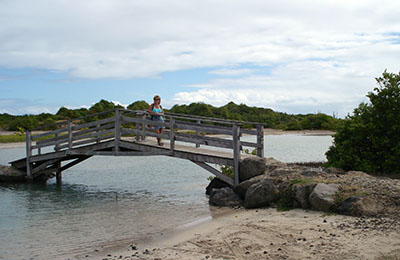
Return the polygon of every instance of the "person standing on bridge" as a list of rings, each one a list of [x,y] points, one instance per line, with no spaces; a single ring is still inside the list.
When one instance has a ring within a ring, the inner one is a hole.
[[[153,97],[154,103],[150,105],[148,111],[151,115],[151,120],[157,121],[160,122],[164,122],[164,111],[160,103],[161,103],[161,97],[158,95],[157,95]],[[161,134],[163,129],[163,126],[154,125],[154,129],[155,129],[157,133]],[[157,137],[158,144],[159,146],[163,146],[163,144],[160,137]]]

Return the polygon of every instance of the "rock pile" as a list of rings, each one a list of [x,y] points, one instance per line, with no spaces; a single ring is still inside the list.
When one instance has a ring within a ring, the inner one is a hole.
[[[211,205],[222,206],[243,206],[247,208],[256,208],[270,206],[284,209],[296,208],[311,209],[319,211],[334,212],[347,215],[360,216],[397,216],[400,211],[400,180],[373,177],[363,172],[352,171],[346,172],[340,169],[334,168],[310,167],[283,163],[271,158],[246,158],[240,162],[240,184],[234,188],[230,188],[214,179],[211,186],[218,182],[218,188],[208,187]]]

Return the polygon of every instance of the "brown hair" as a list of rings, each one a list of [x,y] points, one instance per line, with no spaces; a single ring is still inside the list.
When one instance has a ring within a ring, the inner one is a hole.
[[[155,95],[153,99],[153,100],[160,99],[162,98],[158,95]]]

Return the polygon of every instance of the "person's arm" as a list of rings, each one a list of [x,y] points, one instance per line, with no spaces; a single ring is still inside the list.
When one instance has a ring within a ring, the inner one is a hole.
[[[153,114],[153,105],[154,107],[153,103],[152,106],[151,104],[148,110],[149,113],[152,114]]]
[[[160,104],[161,111],[160,115],[164,115],[164,111],[162,106]]]

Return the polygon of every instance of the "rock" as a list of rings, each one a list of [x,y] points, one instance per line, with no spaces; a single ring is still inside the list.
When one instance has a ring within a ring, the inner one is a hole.
[[[334,184],[332,184],[318,183],[315,187],[311,193],[309,197],[309,201],[312,207],[313,208],[317,210],[324,211],[329,211],[334,204],[334,199],[333,197],[338,190],[339,186],[340,185]]]
[[[0,165],[0,182],[24,182],[27,180],[25,179],[26,173],[11,166]]]
[[[215,178],[214,177],[206,188],[206,195],[210,195],[212,191],[212,189],[218,189],[226,187],[229,187],[228,184],[216,177]]]
[[[245,199],[244,204],[245,208],[254,208],[266,206],[270,205],[270,203],[274,201],[278,192],[278,191],[273,182],[269,179],[265,179],[260,182],[256,183],[249,187],[245,195]]]
[[[319,170],[315,169],[305,169],[301,171],[300,174],[306,177],[315,177],[320,175],[324,173],[323,172]]]
[[[281,166],[286,165],[279,161],[271,157],[270,158],[266,158],[266,171],[264,172],[268,173],[272,171]]]
[[[291,175],[298,172],[298,170],[288,167],[277,167],[277,168],[269,173],[269,175],[274,177],[279,176],[286,176]]]
[[[242,182],[238,185],[235,187],[235,191],[243,200],[245,197],[245,195],[249,187],[256,183],[258,183],[265,179],[267,177],[264,175],[258,175],[260,176],[256,176],[248,180]]]
[[[360,197],[356,196],[351,196],[342,202],[339,206],[337,210],[337,212],[341,214],[355,216],[359,216],[360,212],[359,210],[359,206],[358,202],[362,199]]]
[[[242,205],[242,201],[239,197],[232,189],[228,187],[223,187],[225,188],[216,189],[212,189],[212,191],[209,198],[209,202],[211,205],[218,206],[226,206],[233,207]]]
[[[309,197],[313,190],[317,184],[313,183],[314,184],[300,185],[302,184],[296,185],[295,185],[292,187],[295,195],[295,199],[298,204],[299,204],[301,208],[305,209],[309,209],[311,206],[309,201]]]
[[[331,174],[339,174],[337,175],[345,174],[345,171],[342,169],[334,167],[328,167],[330,168],[326,168],[325,171],[326,173]]]
[[[266,169],[266,159],[262,157],[258,157],[254,156],[253,157],[249,157],[244,159],[240,161],[239,168],[239,181],[241,182],[252,178],[253,177],[264,174],[264,172]]]

